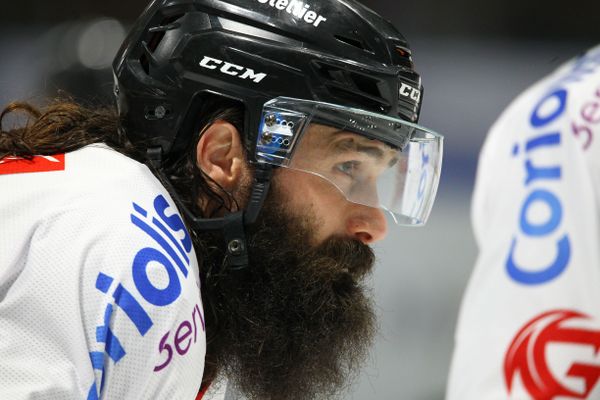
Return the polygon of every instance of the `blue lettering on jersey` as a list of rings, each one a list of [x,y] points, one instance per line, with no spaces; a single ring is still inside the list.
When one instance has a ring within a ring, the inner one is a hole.
[[[95,381],[91,386],[87,399],[97,399],[102,391],[105,363],[111,360],[116,364],[128,354],[110,325],[114,306],[120,308],[136,328],[142,338],[153,326],[152,319],[139,301],[140,297],[153,306],[164,307],[174,303],[182,293],[181,277],[188,278],[190,262],[189,256],[192,250],[192,241],[179,214],[175,210],[168,215],[167,211],[171,206],[164,196],[160,195],[153,200],[154,211],[157,217],[149,217],[147,210],[133,202],[133,212],[130,217],[132,224],[146,234],[158,246],[141,248],[132,260],[131,271],[135,289],[127,288],[121,283],[116,283],[113,277],[100,272],[96,279],[95,288],[103,294],[111,296],[114,303],[107,304],[102,325],[96,328],[96,342],[104,345],[104,352],[90,352],[91,365],[102,375],[99,391]],[[155,287],[148,275],[148,265],[151,263],[162,266],[168,275],[168,285],[163,288]],[[203,319],[200,315],[203,329]]]
[[[541,166],[533,163],[532,158],[537,153],[560,147],[562,143],[561,137],[568,132],[557,131],[551,127],[566,114],[568,95],[567,85],[581,81],[588,75],[595,73],[600,67],[600,50],[581,56],[573,65],[570,71],[559,79],[549,92],[545,94],[532,110],[529,122],[536,136],[528,140],[523,153],[525,157],[525,178],[524,186],[528,189],[526,197],[523,199],[519,221],[519,233],[531,240],[539,241],[539,246],[545,246],[553,257],[549,265],[525,265],[517,262],[516,253],[520,242],[515,234],[505,264],[508,275],[516,282],[527,285],[539,285],[547,283],[559,277],[568,267],[571,257],[571,240],[568,231],[560,232],[564,211],[560,197],[552,189],[552,185],[562,180],[562,164]],[[530,222],[529,212],[535,204],[544,205],[550,211],[547,220],[537,223]],[[519,155],[519,145],[514,145],[513,156]]]
[[[555,256],[550,265],[542,266],[523,265],[517,263],[515,254],[519,243],[516,235],[513,239],[506,262],[506,269],[509,276],[518,283],[529,285],[537,285],[549,282],[561,275],[569,264],[571,248],[568,233],[563,234],[560,239],[553,243],[549,236],[559,229],[563,215],[563,208],[561,200],[551,189],[551,183],[561,182],[562,174],[562,165],[537,165],[531,160],[535,155],[561,146],[561,138],[562,132],[546,131],[565,113],[568,96],[567,89],[559,88],[545,95],[538,103],[532,112],[530,119],[530,125],[536,131],[543,130],[525,143],[524,155],[525,179],[524,184],[529,192],[523,201],[519,221],[519,232],[531,240],[540,240],[539,246],[547,246],[549,251],[554,251]],[[550,211],[546,220],[535,223],[530,220],[530,210],[537,205],[544,205]],[[519,154],[518,144],[513,151],[514,156]]]
[[[176,271],[169,259],[161,252],[153,248],[144,248],[138,252],[134,260],[133,267],[133,275],[135,284],[140,294],[150,303],[157,306],[166,306],[173,303],[181,294],[181,285]],[[149,279],[147,273],[147,267],[151,261],[162,265],[167,272],[169,278],[169,282],[166,288],[162,289],[156,288]]]
[[[154,206],[156,211],[162,220],[175,232],[179,232],[183,233],[183,238],[181,239],[181,243],[185,249],[188,254],[192,248],[192,242],[190,237],[181,218],[177,213],[173,213],[171,216],[167,216],[165,212],[170,206],[166,199],[162,196],[157,196],[154,201]],[[173,239],[173,243],[179,248],[178,244]],[[186,257],[185,253],[181,252],[182,256]]]
[[[154,229],[135,215],[131,214],[131,221],[149,236],[156,241],[159,246],[174,260],[181,271],[186,278],[188,273],[187,269],[184,265],[184,260],[189,266],[189,258],[185,257],[183,261],[180,259],[173,247],[174,245],[177,249],[177,243],[173,235],[169,234],[169,240],[171,240],[171,245],[162,237],[158,231]],[[156,218],[152,219],[153,224],[161,230],[165,229]]]

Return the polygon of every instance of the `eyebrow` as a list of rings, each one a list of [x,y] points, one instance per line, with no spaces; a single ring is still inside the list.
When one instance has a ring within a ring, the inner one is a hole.
[[[335,154],[341,154],[346,153],[350,151],[356,151],[365,154],[379,162],[381,162],[384,158],[384,151],[378,147],[372,146],[362,145],[356,142],[355,138],[347,138],[335,142],[334,147]],[[388,167],[392,166],[398,161],[398,157],[394,157],[388,162]]]

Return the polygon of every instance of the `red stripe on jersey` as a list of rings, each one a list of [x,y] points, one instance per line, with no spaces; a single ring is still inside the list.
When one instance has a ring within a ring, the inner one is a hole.
[[[18,157],[13,157],[9,156],[0,160],[0,175],[5,174],[30,173],[38,172],[59,171],[65,170],[65,154],[56,154],[58,155],[46,156],[35,156],[30,160],[25,159]]]
[[[207,391],[210,386],[210,384],[204,386],[198,394],[195,400],[202,400],[203,396],[205,395]]]

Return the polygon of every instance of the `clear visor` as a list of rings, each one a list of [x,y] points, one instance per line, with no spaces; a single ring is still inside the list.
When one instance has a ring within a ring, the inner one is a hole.
[[[257,143],[257,161],[312,174],[328,181],[349,201],[366,206],[379,208],[390,214],[396,224],[414,226],[423,225],[429,216],[435,197],[440,176],[443,148],[443,136],[401,119],[326,103],[280,97],[265,103]]]

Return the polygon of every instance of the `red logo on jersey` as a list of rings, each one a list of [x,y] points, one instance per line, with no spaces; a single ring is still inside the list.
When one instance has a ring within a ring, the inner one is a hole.
[[[0,175],[5,174],[27,173],[36,172],[61,171],[65,169],[65,154],[56,154],[58,155],[46,156],[35,156],[29,160],[18,157],[6,157],[0,160]]]
[[[578,362],[574,362],[567,372],[567,376],[583,379],[585,386],[583,392],[578,392],[570,389],[561,384],[552,374],[548,366],[546,358],[546,349],[548,344],[555,343],[577,344],[584,346],[592,346],[597,354],[600,349],[600,331],[582,328],[566,327],[563,323],[570,320],[580,318],[588,319],[588,316],[577,312],[562,310],[558,310],[545,313],[535,318],[523,327],[512,341],[504,361],[504,374],[509,393],[511,392],[514,375],[518,371],[526,389],[535,400],[551,400],[558,396],[575,399],[585,399],[595,386],[600,378],[600,365],[592,365]]]

